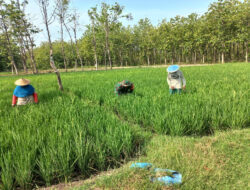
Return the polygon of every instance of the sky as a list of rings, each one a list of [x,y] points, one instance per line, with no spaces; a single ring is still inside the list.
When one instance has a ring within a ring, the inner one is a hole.
[[[154,27],[164,19],[168,20],[178,15],[182,16],[186,16],[192,13],[196,13],[200,15],[204,14],[207,10],[210,4],[217,0],[115,0],[71,0],[70,6],[70,10],[76,9],[79,14],[80,18],[79,20],[80,26],[78,33],[78,38],[81,37],[86,27],[90,22],[88,15],[88,10],[92,7],[99,5],[103,2],[105,2],[112,5],[116,2],[125,7],[124,14],[131,13],[133,20],[129,21],[125,20],[121,20],[125,26],[129,25],[133,25],[137,24],[140,19],[149,18]],[[40,9],[38,5],[37,0],[30,0],[29,4],[26,8],[26,12],[32,23],[43,31],[35,35],[35,41],[36,45],[40,45],[42,41],[47,41],[46,31],[43,23],[41,14]],[[50,26],[52,41],[60,39],[59,27],[58,20],[55,20]],[[65,31],[65,41],[70,40]],[[49,0],[52,6],[54,1],[55,0]]]

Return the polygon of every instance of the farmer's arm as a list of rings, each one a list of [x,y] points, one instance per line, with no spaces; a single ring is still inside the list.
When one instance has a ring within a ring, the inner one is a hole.
[[[182,72],[180,71],[181,74],[180,75],[181,81],[182,79],[182,85],[184,89],[186,86],[186,81]]]
[[[12,106],[14,107],[16,104],[18,98],[14,95],[13,94],[12,101]]]
[[[170,79],[171,81],[169,73],[167,77],[167,82],[170,88]]]
[[[35,91],[33,94],[34,102],[37,103],[38,103],[38,95]]]

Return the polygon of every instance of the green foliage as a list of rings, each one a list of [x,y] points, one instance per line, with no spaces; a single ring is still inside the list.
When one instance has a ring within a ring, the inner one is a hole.
[[[222,57],[226,62],[243,61],[248,62],[249,30],[250,7],[248,0],[241,1],[237,0],[219,0],[210,4],[206,13],[202,15],[198,15],[193,13],[185,17],[177,16],[168,20],[164,19],[156,26],[153,26],[148,18],[143,18],[133,27],[130,26],[124,27],[120,21],[123,18],[132,19],[131,15],[123,14],[124,7],[116,3],[112,5],[105,3],[92,8],[88,12],[91,20],[91,24],[86,26],[86,30],[78,41],[78,45],[80,52],[80,56],[85,66],[95,66],[95,48],[96,50],[98,65],[107,65],[107,62],[115,66],[144,65],[178,63],[189,63],[222,62]],[[17,5],[14,1],[10,4],[6,3],[6,10],[1,11],[8,24],[8,31],[13,39],[13,50],[19,64],[19,68],[21,67],[20,51],[21,43],[19,37],[39,32],[25,17],[25,13],[17,9]],[[48,42],[45,42],[35,49],[35,58],[38,63],[40,69],[49,69],[49,65],[48,46],[44,45]],[[61,12],[65,18],[69,23],[64,23],[75,32],[79,30],[74,27],[79,27],[77,15],[68,15],[67,11],[70,1],[66,1],[60,0]],[[66,58],[69,62],[68,68],[71,68],[75,66],[74,62],[76,58],[80,59],[77,55],[75,48],[77,43],[64,42]],[[63,69],[64,61],[62,53],[57,46],[59,42],[54,42],[55,48],[55,63]],[[6,70],[8,67],[7,55],[3,54],[4,58],[0,68]],[[26,50],[30,49],[34,44],[30,42],[26,42]],[[24,28],[20,18],[24,20],[26,24]],[[3,32],[0,29],[0,36]],[[31,68],[31,64],[27,67]]]
[[[89,12],[93,16],[90,18],[95,19],[96,14],[96,23],[99,19],[99,25],[96,25],[96,36],[101,36],[96,39],[98,59],[103,66],[105,63],[105,57],[103,51],[103,45],[105,48],[105,34],[101,29],[110,26],[110,28],[104,30],[110,32],[109,43],[112,54],[111,56],[113,64],[120,65],[124,62],[128,62],[129,65],[160,64],[167,63],[180,62],[178,63],[216,62],[220,62],[222,54],[226,61],[239,60],[243,60],[247,52],[246,48],[248,43],[248,38],[249,33],[247,28],[248,26],[247,21],[249,17],[249,5],[246,1],[242,2],[235,0],[223,0],[211,4],[207,12],[201,16],[193,13],[185,17],[176,16],[168,22],[164,20],[157,26],[153,26],[147,18],[140,20],[131,30],[130,26],[126,27],[122,27],[116,24],[111,22],[106,25],[104,24],[109,21],[110,14],[107,11],[110,6],[106,4],[102,4],[103,8],[102,14],[97,15],[97,6]],[[93,64],[94,57],[93,52],[93,48],[86,46],[81,48],[85,55],[84,58]],[[82,39],[91,46],[91,27],[89,26]],[[245,48],[242,42],[245,42]],[[126,35],[123,34],[125,30]]]
[[[5,71],[10,61],[9,61],[8,57],[8,53],[4,45],[5,45],[3,38],[4,38],[1,34],[0,37],[0,72],[3,71]]]
[[[35,59],[38,68],[42,70],[51,68],[49,64],[50,60],[49,55],[49,44],[47,43],[43,43],[41,46],[35,49],[34,48]],[[56,42],[53,43],[53,53],[55,65],[59,68],[64,68],[63,58],[61,55],[61,42],[56,41]],[[72,55],[71,44],[69,43],[65,43],[64,45],[65,51],[69,61],[69,67],[73,67],[74,65],[74,57],[77,55]]]
[[[0,1],[0,17],[1,15],[0,23],[1,27],[0,28],[1,44],[5,49],[8,53],[8,55],[6,54],[4,58],[3,68],[6,70],[10,61],[12,68],[14,65],[17,74],[20,67],[21,69],[20,63],[22,62],[23,69],[26,71],[27,67],[26,63],[27,57],[27,51],[30,51],[30,48],[33,48],[34,44],[31,35],[40,31],[35,27],[26,19],[24,11],[24,7],[29,2],[23,1],[20,6],[19,1],[12,1],[6,2]],[[6,60],[10,60],[9,62]]]

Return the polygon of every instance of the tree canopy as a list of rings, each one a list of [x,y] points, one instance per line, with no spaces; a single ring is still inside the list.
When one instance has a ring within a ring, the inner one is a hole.
[[[80,39],[76,39],[76,33],[80,24],[77,15],[69,12],[68,7],[70,1],[55,0],[54,2],[58,5],[53,16],[57,16],[61,27],[61,39],[57,41],[52,42],[53,46],[55,65],[60,68],[76,68],[79,59],[82,66],[111,66],[140,65],[145,65],[183,63],[208,63],[240,61],[248,62],[248,52],[250,33],[249,25],[250,15],[250,0],[219,0],[211,4],[208,8],[207,12],[202,15],[192,13],[186,17],[178,16],[168,19],[164,19],[155,27],[148,18],[142,18],[135,26],[124,26],[120,19],[124,17],[132,20],[131,14],[123,14],[125,8],[117,3],[113,5],[102,3],[98,6],[89,9],[89,17],[92,22],[86,28]],[[31,49],[34,47],[33,34],[40,31],[26,18],[25,5],[28,1],[23,1],[20,5],[18,0],[5,3],[0,0],[0,14],[1,18],[0,39],[0,71],[11,69],[16,64],[17,69],[31,69],[37,66],[38,69],[49,69],[49,49],[48,42],[43,43],[34,49],[33,62]],[[67,31],[64,35],[70,35],[70,42],[65,41],[63,37],[63,31]],[[71,37],[75,35],[75,40]]]

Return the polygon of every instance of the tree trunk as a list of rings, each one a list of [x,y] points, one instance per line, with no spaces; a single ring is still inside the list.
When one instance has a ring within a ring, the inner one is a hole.
[[[160,52],[160,65],[162,65],[162,50],[158,51]]]
[[[93,20],[92,21],[92,25],[93,39],[94,54],[95,64],[96,70],[98,70],[98,61],[97,57],[96,44],[95,28],[95,24]]]
[[[120,62],[121,68],[123,65],[123,59],[122,52],[123,51],[119,50]]]
[[[63,23],[70,38],[71,48],[72,56],[73,54],[75,61],[75,70],[77,70],[78,62],[77,58],[75,55],[74,57],[74,52],[73,48],[74,46],[72,37],[69,29],[65,23],[66,22]]]
[[[148,67],[150,64],[150,59],[148,53],[147,55],[147,59]]]
[[[27,66],[27,59],[25,47],[25,43],[24,40],[25,42],[23,35],[23,33],[19,31],[17,31],[17,36],[19,37],[17,37],[19,45],[19,51],[21,56],[22,66],[23,64],[23,69],[25,73],[28,73]]]
[[[35,60],[34,62],[34,57],[35,56],[31,55],[30,49],[28,47],[28,52],[31,60],[31,64],[30,65],[32,70],[32,74],[36,74],[37,72],[36,65],[34,64]]]
[[[12,64],[11,63],[11,67],[12,75],[14,75],[14,68]]]
[[[32,65],[32,69],[34,74],[37,74],[38,72],[36,65],[36,60],[35,62],[34,53],[33,46],[31,43],[31,48],[29,49],[28,50],[30,57]]]
[[[194,64],[196,64],[197,60],[197,53],[195,49],[194,54]]]
[[[235,53],[234,55],[235,50],[234,52],[235,43],[231,43],[230,53],[231,52],[230,54],[232,55],[230,55],[231,59],[230,61],[233,62],[231,61],[235,61]]]
[[[95,53],[94,55],[95,61],[95,65],[97,71],[98,69],[98,63],[97,54]],[[95,52],[96,52],[96,46],[95,48]]]
[[[245,62],[248,63],[248,41],[246,41],[245,44]]]
[[[239,43],[236,43],[236,54],[237,60],[241,60],[240,59],[239,56],[240,58],[239,53]]]
[[[181,61],[183,61],[184,63],[185,57],[183,51],[183,47],[181,50]]]
[[[188,57],[189,56],[185,55],[185,63],[188,63]]]
[[[33,52],[34,43],[32,39],[29,31],[28,28],[26,21],[22,16],[21,19],[21,20],[23,24],[24,28],[25,36],[26,40],[23,39],[24,38],[22,35],[22,38],[23,42],[25,43],[26,49],[27,49],[31,60],[31,64],[32,72],[33,74],[37,74],[38,72],[36,65],[36,63],[34,57],[34,50]],[[21,11],[19,0],[17,0],[18,6],[19,11]]]
[[[202,58],[202,62],[204,65],[205,61],[205,57],[203,53]]]
[[[96,51],[96,45],[95,43],[94,48],[95,56],[94,54],[95,60],[95,69],[98,70],[98,63]]]
[[[64,49],[64,45],[63,30],[63,21],[61,16],[60,21],[60,26],[61,32],[60,30],[61,36],[61,51],[63,58],[64,62],[64,66],[66,73],[67,71],[67,62]]]
[[[11,59],[11,64],[14,68],[17,76],[18,74],[18,70],[15,62],[14,57],[12,50],[12,47],[9,34],[8,35],[8,30],[3,18],[0,19],[2,19],[1,24],[2,22],[2,26],[4,30],[4,34],[6,38],[7,44],[7,50],[9,55]],[[13,72],[12,73],[13,75]]]
[[[174,51],[172,49],[172,53],[171,64],[174,64]]]
[[[108,56],[109,63],[110,67],[111,70],[112,68],[112,64],[110,52],[109,45],[109,29],[107,21],[105,24],[105,39],[106,49]]]
[[[153,53],[154,57],[153,55],[153,63],[155,66],[156,62],[156,51],[154,47]]]
[[[57,69],[54,63],[53,54],[53,49],[51,39],[49,28],[48,17],[47,12],[47,8],[44,1],[42,1],[42,9],[44,17],[44,22],[45,24],[48,37],[50,50],[50,64],[52,68],[57,76],[58,85],[60,90],[63,91],[63,87],[59,71]]]
[[[223,51],[222,49],[221,59],[221,63],[224,64],[225,62],[225,43],[222,44]]]
[[[79,46],[78,48],[78,43],[76,35],[76,23],[73,29],[74,36],[75,40],[75,45],[77,56],[80,61],[81,68],[83,71],[83,63],[82,59],[80,55]]]
[[[27,74],[28,73],[26,61],[24,57],[22,55],[22,61],[24,72]]]
[[[54,71],[57,76],[58,86],[59,84],[59,88],[62,92],[64,89],[63,88],[61,79],[60,74],[56,67],[54,63],[53,56],[53,52],[52,45],[51,43],[50,50],[50,64]]]
[[[104,60],[105,66],[105,70],[107,70],[107,54],[105,46],[105,44],[103,50],[104,48]]]
[[[33,39],[31,37],[29,33],[27,33],[27,36],[29,40],[30,44],[30,49],[28,43],[25,45],[29,48],[27,48],[28,50],[32,65],[32,70],[34,74],[37,74],[38,72],[36,65],[36,63],[34,55],[34,48],[33,50],[34,44]]]
[[[27,61],[26,63],[27,58],[25,49],[22,47],[21,48],[20,52],[21,50],[21,56],[23,67],[25,73],[28,73],[27,66]]]
[[[165,55],[164,60],[166,66],[167,64],[167,51],[165,51]]]
[[[24,40],[22,33],[18,31],[17,33],[18,37],[17,37],[19,45],[19,52],[21,56],[21,59],[23,67],[24,72],[26,73],[28,72],[27,67],[27,63],[26,61],[27,59]]]
[[[214,46],[213,49],[213,63],[216,63],[216,51]]]

